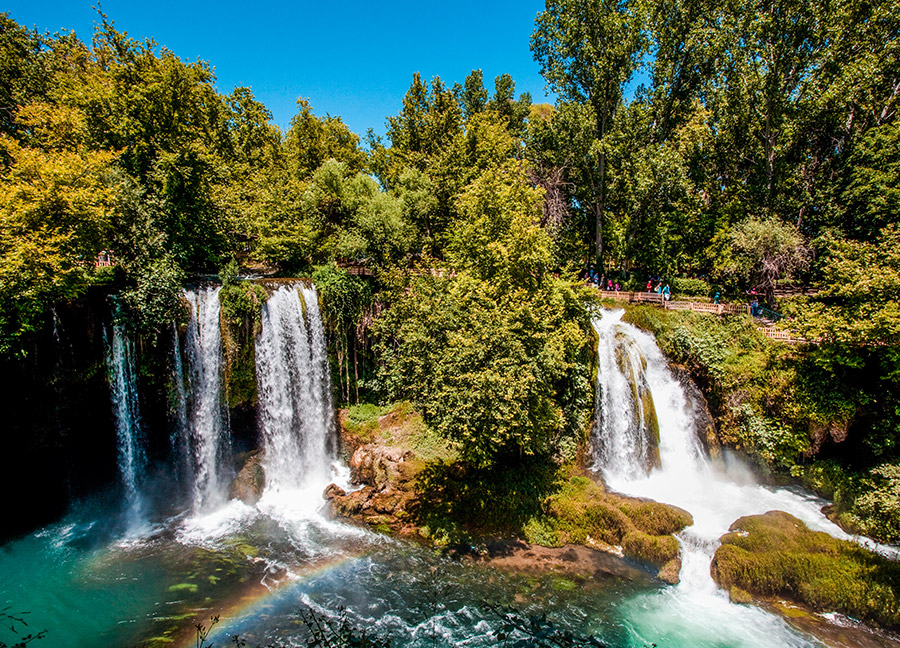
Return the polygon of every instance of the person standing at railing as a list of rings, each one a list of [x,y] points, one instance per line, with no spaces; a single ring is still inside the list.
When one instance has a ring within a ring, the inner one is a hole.
[[[714,298],[714,304],[719,305],[720,303],[720,291],[716,291],[713,300]]]
[[[663,297],[664,301],[669,301],[670,299],[670,289],[668,284],[666,284],[662,290]]]

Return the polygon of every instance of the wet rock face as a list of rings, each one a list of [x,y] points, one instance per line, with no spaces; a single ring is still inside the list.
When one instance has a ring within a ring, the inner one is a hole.
[[[711,457],[718,457],[721,451],[721,445],[713,417],[710,411],[708,403],[700,389],[696,385],[690,373],[686,368],[676,365],[672,365],[672,372],[682,386],[695,422],[698,433],[698,437],[704,445],[707,451]]]
[[[408,461],[412,457],[412,453],[398,448],[381,446],[376,444],[367,444],[357,448],[351,457],[350,464],[351,476],[355,482],[373,486],[381,490],[392,484],[402,485],[407,483],[414,477],[414,471]]]
[[[250,454],[232,483],[230,489],[230,497],[239,499],[249,505],[254,505],[259,501],[265,486],[265,474],[262,464],[264,455],[260,452],[255,452]]]
[[[416,472],[412,463],[413,453],[397,448],[373,444],[359,445],[352,454],[350,462],[351,474],[354,482],[363,484],[362,488],[348,493],[333,483],[324,491],[324,498],[329,501],[334,514],[373,526],[386,526],[394,533],[406,534],[414,532],[415,527],[406,522],[408,507],[415,497],[410,484]]]

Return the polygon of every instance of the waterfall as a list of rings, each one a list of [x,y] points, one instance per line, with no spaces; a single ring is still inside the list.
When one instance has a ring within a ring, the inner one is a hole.
[[[310,487],[321,488],[327,483],[331,460],[328,450],[328,439],[333,426],[333,411],[330,396],[327,349],[315,288],[299,285],[280,286],[268,299],[262,310],[262,328],[256,344],[256,363],[259,398],[259,418],[265,449],[266,491],[276,492]]]
[[[191,313],[186,336],[186,354],[188,361],[188,382],[190,389],[188,416],[192,457],[190,472],[193,478],[192,496],[194,511],[209,510],[223,503],[228,498],[224,486],[227,482],[226,468],[229,462],[231,449],[227,408],[223,396],[223,354],[220,323],[219,287],[206,287],[196,290],[185,290],[184,295],[190,306]]]
[[[623,336],[616,324],[618,319],[605,317],[594,324],[598,339],[598,375],[604,377],[597,394],[597,418],[593,437],[595,441],[595,469],[600,468],[611,475],[633,478],[646,475],[650,469],[658,466],[659,425],[652,393],[647,382],[647,358],[644,351],[633,337]]]
[[[129,528],[134,529],[144,521],[144,508],[140,490],[145,474],[147,462],[145,452],[138,397],[137,380],[132,343],[120,324],[114,324],[112,328],[112,337],[111,342],[104,330],[104,339],[107,347],[106,362],[117,436],[118,467],[125,494],[126,511]]]
[[[661,628],[674,628],[682,624],[685,617],[703,618],[711,646],[731,636],[729,628],[752,628],[760,635],[737,634],[738,645],[806,645],[778,619],[760,610],[730,604],[727,595],[717,587],[710,575],[710,563],[721,537],[738,517],[776,510],[785,511],[804,521],[811,529],[824,531],[843,540],[851,537],[827,519],[820,511],[824,501],[799,489],[766,487],[756,483],[749,471],[736,460],[729,465],[711,462],[698,439],[697,417],[681,383],[673,375],[653,336],[622,321],[623,311],[606,311],[593,323],[599,337],[597,419],[593,440],[596,460],[594,470],[601,472],[610,489],[628,495],[647,498],[681,507],[693,514],[694,524],[679,534],[683,560],[680,585],[664,590],[653,603],[654,617],[642,616],[642,622],[653,628],[650,636],[662,637]],[[642,418],[640,390],[646,389],[655,409],[659,435],[659,466],[646,470],[646,427],[636,423]]]
[[[170,440],[170,444],[176,473],[180,484],[193,484],[193,472],[190,427],[188,416],[188,397],[186,383],[187,378],[185,374],[181,347],[177,325],[173,321],[172,326],[173,344],[171,381],[173,386],[172,401],[172,407],[174,411],[174,420]]]

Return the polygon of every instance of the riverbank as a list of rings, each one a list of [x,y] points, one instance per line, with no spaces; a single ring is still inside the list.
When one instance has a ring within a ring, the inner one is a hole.
[[[490,554],[488,547],[524,540],[531,545],[555,548],[572,545],[635,561],[665,583],[677,583],[681,564],[680,548],[674,534],[693,523],[689,512],[652,501],[624,497],[609,493],[586,472],[574,466],[543,465],[537,472],[519,466],[510,471],[482,473],[460,463],[454,447],[431,432],[409,404],[402,403],[380,409],[366,404],[339,412],[341,442],[354,481],[362,487],[348,492],[332,484],[324,493],[335,515],[362,523],[373,529],[399,537],[411,538],[444,547],[471,547],[475,553]],[[491,514],[477,515],[477,509],[491,509]],[[511,472],[517,478],[510,487]]]

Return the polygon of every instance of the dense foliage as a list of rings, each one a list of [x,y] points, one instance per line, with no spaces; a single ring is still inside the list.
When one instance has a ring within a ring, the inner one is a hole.
[[[589,318],[584,295],[571,283],[548,274],[552,258],[552,239],[537,225],[541,194],[530,186],[518,166],[486,170],[460,197],[458,205],[463,221],[451,233],[448,248],[449,266],[442,276],[420,275],[399,287],[394,306],[378,320],[378,330],[382,336],[381,365],[386,392],[393,397],[409,399],[419,404],[426,421],[448,438],[459,442],[463,455],[475,465],[486,466],[503,457],[527,455],[572,455],[585,427],[591,404],[585,332]]]
[[[571,457],[592,407],[587,294],[572,281],[588,264],[631,287],[643,286],[648,276],[669,278],[674,290],[698,296],[757,289],[774,308],[777,283],[786,278],[822,286],[817,296],[779,305],[811,346],[779,351],[763,342],[749,323],[654,325],[666,350],[698,372],[721,416],[725,441],[750,449],[771,466],[832,483],[834,493],[851,493],[857,522],[865,526],[895,487],[900,435],[900,235],[897,228],[900,179],[900,6],[898,0],[770,3],[667,0],[547,0],[531,38],[531,50],[558,102],[535,105],[507,73],[495,77],[490,91],[479,69],[453,84],[415,74],[398,113],[388,117],[386,137],[368,136],[367,151],[337,116],[318,117],[304,98],[285,132],[271,124],[271,114],[245,87],[219,94],[209,64],[189,62],[153,42],[130,39],[101,14],[92,43],[29,31],[0,13],[0,354],[25,353],[28,337],[47,325],[52,308],[101,283],[120,296],[121,315],[136,331],[159,331],[179,317],[184,278],[221,271],[226,320],[253,318],[265,296],[235,280],[240,267],[285,275],[312,274],[321,292],[342,402],[396,397],[414,401],[434,430],[458,442],[466,459],[479,468],[517,456]]]

